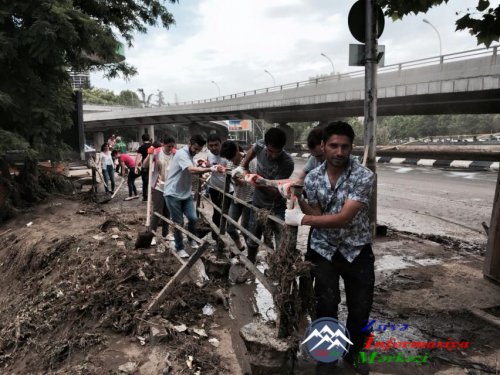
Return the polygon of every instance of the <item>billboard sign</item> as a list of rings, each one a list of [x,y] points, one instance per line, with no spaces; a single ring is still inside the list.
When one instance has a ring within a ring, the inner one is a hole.
[[[228,120],[224,122],[226,122],[228,129],[229,132],[231,132],[252,131],[252,120]]]

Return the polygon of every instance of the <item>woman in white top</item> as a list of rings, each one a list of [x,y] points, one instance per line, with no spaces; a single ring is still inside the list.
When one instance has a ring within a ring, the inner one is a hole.
[[[113,193],[115,188],[114,169],[114,165],[109,148],[109,145],[106,143],[101,146],[101,154],[100,161],[102,172],[105,181],[105,190],[109,193]],[[111,181],[111,191],[109,188],[109,184]]]

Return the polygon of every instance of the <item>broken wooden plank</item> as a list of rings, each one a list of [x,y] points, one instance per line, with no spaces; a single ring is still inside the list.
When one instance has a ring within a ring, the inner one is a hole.
[[[231,242],[226,235],[221,236],[218,228],[213,223],[206,219],[204,213],[199,209],[198,211],[206,220],[211,228],[216,234],[224,243],[225,247],[227,247],[234,255],[238,256],[240,260],[246,267],[262,284],[271,294],[275,294],[275,287],[268,280],[260,270],[258,270],[256,266],[236,248],[236,246],[232,245]]]
[[[203,242],[196,252],[192,254],[188,260],[177,272],[169,281],[165,286],[154,298],[146,309],[142,315],[142,318],[146,317],[147,315],[156,310],[159,305],[164,301],[167,296],[173,289],[182,279],[189,271],[194,264],[203,254],[208,248],[208,242]]]

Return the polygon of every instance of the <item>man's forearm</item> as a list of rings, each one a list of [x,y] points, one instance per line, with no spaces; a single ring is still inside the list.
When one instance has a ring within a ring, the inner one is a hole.
[[[299,202],[300,207],[303,213],[307,215],[323,215],[319,206],[312,206],[307,203],[308,202],[303,199],[300,199]]]
[[[349,221],[344,218],[342,214],[331,214],[321,215],[307,214],[302,218],[302,225],[306,225],[311,226],[317,228],[345,228],[349,225]]]

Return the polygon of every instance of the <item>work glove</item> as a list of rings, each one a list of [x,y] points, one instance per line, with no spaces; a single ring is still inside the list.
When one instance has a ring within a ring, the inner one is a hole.
[[[231,174],[232,178],[242,178],[247,172],[245,171],[243,167],[239,166],[238,167],[233,170],[232,170]]]
[[[263,178],[257,174],[246,174],[244,177],[246,182],[254,186],[257,186],[257,182],[260,178],[261,179]]]
[[[214,165],[210,167],[211,172],[213,172],[224,173],[226,169],[224,166],[220,165]]]
[[[285,214],[285,222],[287,225],[294,226],[298,226],[302,225],[302,220],[305,215],[302,211],[300,207],[299,203],[296,197],[292,197],[292,208],[290,209],[286,209]]]
[[[291,196],[291,187],[297,182],[293,180],[292,181],[280,183],[279,181],[278,184],[277,188],[280,193],[285,199],[289,199]]]

